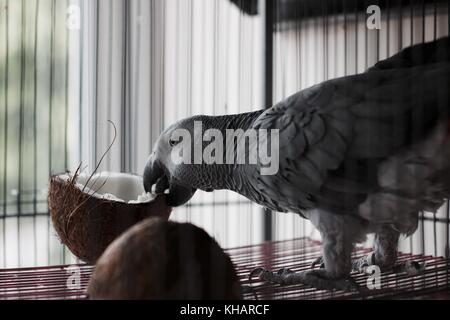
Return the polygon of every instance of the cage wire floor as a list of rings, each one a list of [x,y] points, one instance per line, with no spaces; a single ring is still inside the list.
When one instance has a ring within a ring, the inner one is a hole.
[[[256,298],[252,293],[244,295],[245,299],[379,299],[450,299],[449,284],[450,277],[449,262],[442,257],[437,257],[399,253],[399,262],[409,259],[419,262],[426,262],[425,272],[415,277],[400,273],[385,272],[381,274],[381,289],[371,290],[364,294],[353,292],[331,291],[318,290],[302,285],[283,286],[259,283],[254,281],[250,284],[255,287]],[[80,281],[68,286],[69,278],[74,272],[74,265],[62,265],[41,267],[9,269],[0,269],[0,299],[86,299],[86,289],[93,267],[88,265],[75,265]],[[262,266],[275,270],[284,267],[288,267],[295,271],[309,269],[312,261],[320,255],[320,243],[306,238],[300,238],[286,241],[268,242],[256,245],[227,249],[235,265],[242,284],[249,284],[248,275],[253,268]],[[352,273],[353,278],[362,286],[366,285],[368,276],[360,274]],[[355,258],[368,253],[371,249],[357,248],[354,252]]]

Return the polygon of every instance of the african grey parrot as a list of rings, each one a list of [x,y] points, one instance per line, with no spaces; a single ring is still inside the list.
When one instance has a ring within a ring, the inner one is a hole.
[[[186,203],[197,189],[207,191],[226,189],[234,191],[263,206],[276,211],[297,213],[310,220],[322,236],[322,267],[297,273],[284,269],[276,273],[262,269],[258,269],[260,278],[282,284],[302,283],[324,289],[351,289],[357,285],[349,276],[351,271],[374,263],[382,269],[392,268],[396,260],[399,234],[411,235],[417,228],[419,211],[435,212],[450,194],[450,109],[449,100],[450,78],[449,37],[432,42],[412,46],[385,60],[379,62],[362,74],[343,77],[327,81],[298,92],[266,110],[223,116],[194,116],[175,123],[161,134],[146,165],[144,173],[144,188],[161,193],[168,188],[167,200],[169,205],[177,206]],[[172,132],[181,128],[193,133],[194,121],[202,121],[202,131],[214,127],[225,134],[225,129],[279,129],[279,171],[273,175],[261,175],[261,164],[175,164],[170,155],[171,151],[180,141],[172,138]],[[352,262],[351,254],[354,244],[365,240],[369,233],[375,233],[374,250],[368,256]]]

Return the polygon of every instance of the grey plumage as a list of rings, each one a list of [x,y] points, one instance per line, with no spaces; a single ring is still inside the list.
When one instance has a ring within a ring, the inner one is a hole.
[[[296,212],[311,220],[321,233],[324,244],[325,276],[333,279],[345,276],[351,269],[350,253],[354,243],[364,240],[367,233],[376,233],[378,240],[374,259],[390,258],[376,263],[389,266],[397,253],[388,251],[396,250],[398,235],[402,233],[409,235],[417,228],[418,213],[423,210],[435,211],[450,194],[450,110],[449,99],[450,77],[449,38],[444,38],[437,41],[408,48],[388,59],[378,63],[364,73],[330,80],[298,92],[265,111],[218,117],[199,116],[183,120],[170,128],[161,136],[149,161],[144,177],[147,189],[159,178],[149,171],[156,162],[165,169],[165,174],[172,183],[196,190],[231,189],[272,210]],[[280,142],[279,147],[280,160],[278,173],[274,175],[260,175],[261,165],[181,165],[175,168],[170,163],[166,140],[174,128],[192,129],[192,122],[197,119],[203,120],[204,128],[217,128],[223,132],[230,127],[262,129],[279,129]]]
[[[280,129],[280,173],[275,176],[262,176],[258,179],[262,190],[274,193],[273,197],[280,200],[284,193],[303,191],[303,196],[292,206],[287,202],[283,205],[293,212],[297,208],[309,209],[318,207],[342,214],[356,213],[357,207],[368,194],[380,188],[377,173],[380,167],[389,158],[397,155],[400,150],[409,148],[429,137],[432,129],[436,127],[441,119],[447,124],[447,109],[439,110],[440,105],[447,102],[447,92],[443,90],[441,95],[436,94],[440,85],[447,83],[450,72],[450,63],[440,63],[400,70],[376,71],[329,81],[309,89],[302,91],[278,104],[261,115],[254,123],[254,128],[273,129]]]

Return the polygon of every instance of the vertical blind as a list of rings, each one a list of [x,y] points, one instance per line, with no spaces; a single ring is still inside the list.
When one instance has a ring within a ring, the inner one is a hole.
[[[77,261],[58,241],[49,222],[46,201],[48,175],[75,169],[81,162],[86,172],[91,172],[113,139],[112,121],[117,129],[117,139],[98,170],[123,171],[141,174],[153,144],[163,128],[182,118],[196,114],[232,114],[264,108],[262,81],[263,73],[263,21],[258,13],[256,0],[0,0],[0,267],[7,267],[71,263]],[[273,103],[297,91],[328,79],[362,72],[379,60],[387,57],[410,45],[448,35],[448,1],[360,1],[354,0],[314,1],[274,0],[272,10],[275,23],[273,37]],[[172,219],[192,222],[203,227],[226,248],[263,241],[263,216],[261,207],[232,192],[218,191],[213,193],[198,192],[187,206],[175,209]],[[401,250],[444,256],[448,243],[449,213],[446,205],[435,215],[423,213],[418,231],[413,236],[401,242]],[[309,222],[295,214],[273,214],[272,237],[279,240],[303,236],[319,237]],[[366,9],[371,3],[381,6],[381,30],[368,30]]]
[[[74,91],[76,87],[69,75],[69,69],[73,69],[69,61],[71,56],[68,31],[65,27],[65,11],[70,1],[21,0],[21,1],[1,0],[0,5],[0,133],[0,166],[1,170],[0,197],[1,208],[0,229],[0,265],[7,266],[44,264],[63,259],[65,252],[51,234],[47,216],[46,193],[47,180],[51,173],[65,170],[77,152],[71,148],[74,125],[70,117],[69,109],[76,105]]]
[[[0,220],[0,266],[7,267],[69,263],[77,261],[58,241],[49,221],[46,202],[48,176],[73,169],[81,163],[86,172],[92,172],[113,138],[114,132],[109,120],[117,127],[117,139],[98,170],[141,173],[154,142],[163,128],[183,117],[195,114],[220,114],[250,111],[260,107],[259,68],[259,26],[257,17],[248,17],[229,1],[169,0],[97,0],[31,0],[23,1],[1,0],[0,5],[0,42],[1,144],[0,167],[2,171],[0,197],[2,212]],[[203,227],[225,247],[261,242],[261,209],[238,195],[225,192],[206,194],[199,192],[189,205],[174,211],[172,219],[193,222]],[[79,29],[76,21],[79,16]]]

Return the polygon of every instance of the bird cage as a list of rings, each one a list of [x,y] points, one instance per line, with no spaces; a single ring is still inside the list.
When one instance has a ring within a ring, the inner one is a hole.
[[[51,222],[47,202],[49,176],[80,168],[86,172],[109,171],[142,174],[148,157],[160,133],[174,122],[192,115],[228,115],[264,109],[299,91],[328,80],[362,73],[379,61],[394,55],[407,47],[449,36],[449,1],[433,0],[386,0],[370,1],[348,0],[53,0],[0,0],[0,298],[53,299],[85,299],[87,286],[93,267],[76,258],[67,247],[61,244]],[[254,280],[247,278],[252,269],[262,265],[271,269],[287,267],[305,271],[320,254],[320,235],[309,221],[294,213],[278,213],[264,208],[233,192],[219,190],[211,193],[199,192],[184,206],[174,208],[171,220],[192,223],[205,229],[231,257],[242,285],[254,285]],[[435,213],[421,211],[417,230],[409,237],[402,237],[399,242],[399,261],[414,260],[426,264],[424,272],[418,276],[398,275],[392,271],[382,274],[381,289],[366,294],[318,290],[302,285],[287,286],[261,285],[251,292],[246,292],[243,298],[292,299],[449,298],[450,209],[448,201]],[[354,248],[353,257],[359,257],[369,252],[374,237]],[[79,276],[78,286],[70,288],[67,281],[74,273]],[[368,275],[355,275],[355,280],[363,286],[368,282]]]

